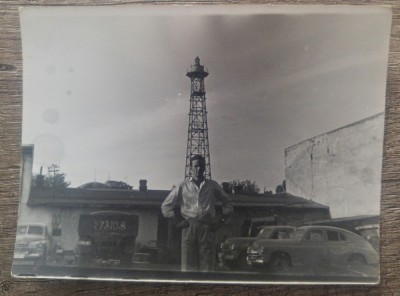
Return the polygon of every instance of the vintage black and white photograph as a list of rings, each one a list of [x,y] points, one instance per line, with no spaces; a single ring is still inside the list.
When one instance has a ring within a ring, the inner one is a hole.
[[[20,11],[23,58],[23,112],[21,188],[12,275],[16,277],[170,282],[327,284],[379,284],[379,257],[381,176],[385,115],[385,90],[392,10],[386,7],[225,5],[166,6],[134,5],[121,7],[24,7]]]

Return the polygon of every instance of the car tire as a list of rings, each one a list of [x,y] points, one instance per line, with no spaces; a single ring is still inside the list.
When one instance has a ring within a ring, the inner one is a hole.
[[[367,264],[367,262],[364,256],[360,254],[354,254],[350,256],[347,263],[348,265],[348,266],[352,267],[359,266],[363,266]]]
[[[291,264],[289,256],[285,254],[277,254],[273,256],[269,264],[270,270],[275,273],[284,273],[288,272],[289,269]]]

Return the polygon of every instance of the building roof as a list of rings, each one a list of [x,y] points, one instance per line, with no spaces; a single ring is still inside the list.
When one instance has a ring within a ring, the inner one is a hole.
[[[136,190],[103,189],[68,188],[55,190],[52,188],[42,188],[32,187],[29,198],[28,205],[33,206],[85,206],[83,205],[92,206],[156,206],[160,206],[162,202],[170,191],[162,190],[149,190],[146,192],[140,192]]]
[[[68,188],[62,189],[44,188],[32,187],[30,193],[28,204],[30,206],[61,206],[65,207],[76,206],[101,206],[156,207],[160,207],[162,203],[171,190],[149,190],[145,191],[131,190],[101,189]],[[253,195],[247,194],[230,194],[235,207],[275,207],[298,208],[316,208],[329,210],[328,206],[322,205],[312,201],[286,193],[274,194],[270,193]]]

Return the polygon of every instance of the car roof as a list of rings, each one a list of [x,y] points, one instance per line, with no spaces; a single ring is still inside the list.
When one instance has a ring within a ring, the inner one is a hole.
[[[47,224],[43,223],[24,223],[22,224],[18,224],[17,227],[23,227],[34,226],[47,227]]]
[[[277,225],[273,226],[265,226],[261,228],[263,229],[294,229],[297,227],[290,226],[280,225]]]
[[[89,215],[135,215],[135,213],[134,213],[119,211],[106,210],[104,211],[97,211],[89,213]]]
[[[302,229],[307,230],[311,229],[330,230],[337,231],[346,234],[349,239],[351,239],[359,241],[364,241],[364,238],[357,234],[353,232],[346,229],[331,226],[319,225],[313,225],[309,226],[303,226],[296,228],[298,229]]]
[[[303,226],[296,228],[298,229],[302,229],[306,230],[313,229],[323,229],[328,230],[341,231],[343,232],[352,234],[356,235],[356,234],[352,232],[345,229],[331,226],[319,225],[312,225],[308,226]]]

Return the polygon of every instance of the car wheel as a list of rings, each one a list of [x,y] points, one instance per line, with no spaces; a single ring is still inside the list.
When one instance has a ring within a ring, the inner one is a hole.
[[[270,262],[270,267],[272,272],[281,273],[285,273],[289,270],[290,264],[290,259],[287,255],[283,254],[276,254],[278,255],[274,255]]]
[[[352,267],[358,266],[362,266],[367,264],[366,260],[364,256],[359,254],[353,254],[355,255],[351,255],[348,260],[348,265]]]

